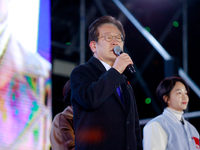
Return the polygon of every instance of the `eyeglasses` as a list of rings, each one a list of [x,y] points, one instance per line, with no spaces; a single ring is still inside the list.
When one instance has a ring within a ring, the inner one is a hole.
[[[113,39],[114,36],[116,40],[116,41],[120,42],[124,41],[124,39],[122,35],[117,35],[113,36],[109,34],[98,38],[99,40],[99,38],[103,38],[104,36],[104,38],[107,42],[111,42]]]

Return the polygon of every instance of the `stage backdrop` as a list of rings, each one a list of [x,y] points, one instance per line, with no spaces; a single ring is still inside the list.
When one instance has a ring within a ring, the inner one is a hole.
[[[50,0],[0,0],[0,150],[49,150],[50,148],[49,136],[52,118],[51,111],[51,70],[50,39]]]

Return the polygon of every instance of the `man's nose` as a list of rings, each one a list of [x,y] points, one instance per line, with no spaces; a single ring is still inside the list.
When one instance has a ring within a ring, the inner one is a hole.
[[[116,37],[113,37],[112,42],[111,40],[112,44],[118,44],[118,40],[117,42]]]

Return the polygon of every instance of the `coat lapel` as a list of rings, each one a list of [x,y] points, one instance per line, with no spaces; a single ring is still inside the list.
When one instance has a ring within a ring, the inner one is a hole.
[[[117,90],[115,90],[114,94],[116,98],[122,107],[125,112],[125,106],[124,105],[126,104],[123,104],[117,92]],[[123,93],[121,93],[122,95],[123,98]],[[122,92],[122,91],[121,90],[121,92]]]
[[[95,57],[91,57],[89,61],[89,63],[90,61],[92,65],[96,67],[96,71],[98,71],[98,73],[103,74],[107,71],[106,70],[102,63],[96,58]]]
[[[127,116],[130,111],[131,105],[133,105],[131,101],[132,97],[131,93],[132,89],[131,85],[130,84],[127,80],[127,77],[124,75],[122,75],[124,79],[124,83],[121,85],[123,96],[124,101],[125,105],[126,114]]]
[[[91,64],[93,65],[97,68],[96,71],[98,71],[99,76],[100,76],[106,72],[106,70],[102,63],[96,58],[95,57],[91,57],[89,61],[89,62],[93,63]],[[122,107],[122,110],[123,108],[124,112],[127,112],[125,111],[125,107],[129,108],[131,108],[126,106],[126,102],[124,101],[125,106],[123,105],[121,100],[117,92],[117,90],[115,90],[114,94],[116,98]],[[124,93],[122,92],[127,90],[123,90],[125,85],[125,89],[126,87],[126,83],[124,86],[123,84],[123,88],[121,84],[121,87],[122,91],[121,89],[123,99],[125,100]],[[124,80],[126,81],[126,76],[123,75]]]

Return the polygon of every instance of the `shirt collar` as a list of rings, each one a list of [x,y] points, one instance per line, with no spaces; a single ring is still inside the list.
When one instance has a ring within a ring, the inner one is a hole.
[[[103,61],[99,60],[103,65],[107,71],[112,67]]]
[[[166,109],[175,115],[178,119],[179,120],[181,120],[183,112],[184,111],[180,112],[175,110],[168,107]]]

